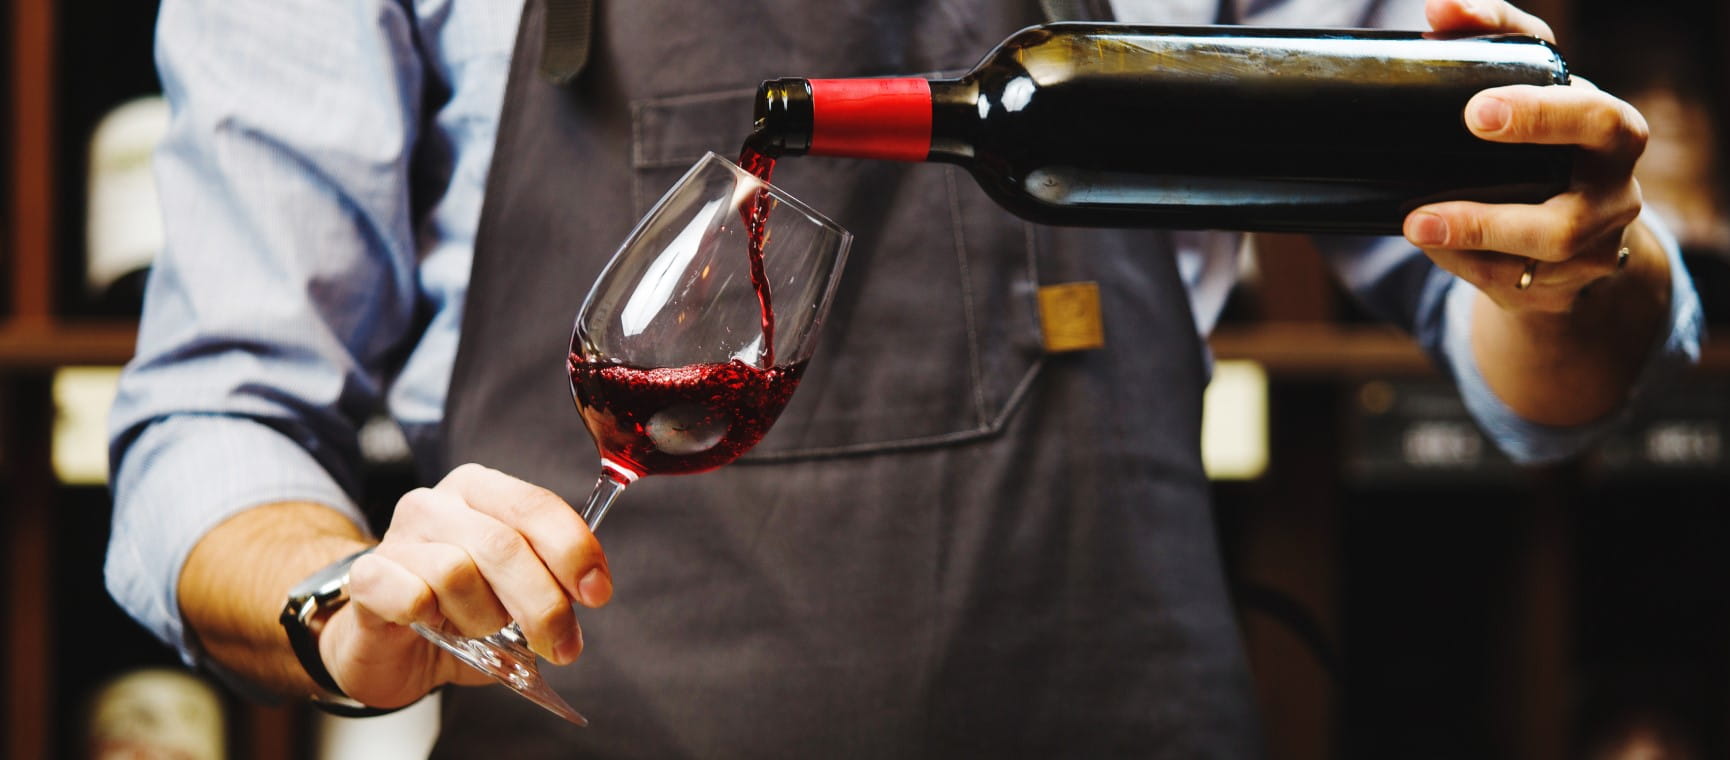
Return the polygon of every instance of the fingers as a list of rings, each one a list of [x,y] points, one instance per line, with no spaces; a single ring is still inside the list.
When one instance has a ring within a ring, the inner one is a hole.
[[[391,533],[387,533],[377,553],[392,558],[431,587],[441,615],[467,636],[485,636],[515,619],[535,652],[558,662],[558,648],[574,646],[576,624],[570,598],[521,533],[476,508],[476,504],[442,485],[438,488],[413,491],[399,501]],[[483,503],[497,494],[481,493],[470,495]]]
[[[1507,310],[1567,313],[1581,292],[1594,283],[1616,274],[1620,270],[1627,223],[1599,227],[1590,213],[1591,204],[1579,194],[1563,194],[1540,206],[1447,203],[1424,207],[1407,218],[1405,232],[1440,267],[1464,279]],[[1520,284],[1529,275],[1529,284]]]
[[[1541,19],[1502,0],[1430,0],[1426,5],[1426,16],[1433,30],[1439,32],[1462,33],[1515,33],[1532,35],[1554,43],[1556,38],[1549,25]]]
[[[327,620],[318,640],[321,657],[342,691],[368,705],[389,708],[413,703],[441,683],[473,685],[491,681],[490,677],[449,657],[404,626],[378,616],[359,602],[343,606]],[[370,569],[361,569],[359,574],[364,578],[390,563],[381,561]],[[363,557],[354,564],[358,568],[368,564],[370,557]]]
[[[351,601],[372,615],[397,625],[419,623],[435,628],[442,626],[445,620],[440,611],[437,595],[422,576],[410,570],[400,562],[387,557],[376,550],[359,558],[351,565],[349,587]]]
[[[1641,210],[1640,190],[1631,173],[1648,140],[1648,124],[1634,107],[1601,91],[1586,80],[1575,78],[1571,86],[1508,86],[1481,91],[1467,103],[1463,120],[1476,137],[1494,142],[1566,146],[1576,148],[1571,189],[1540,204],[1493,205],[1464,202],[1431,204],[1408,214],[1403,232],[1441,267],[1470,282],[1505,308],[1566,312],[1585,287],[1615,273],[1622,236]],[[1502,0],[1426,0],[1426,14],[1434,31],[1452,34],[1521,33],[1555,42],[1553,31],[1544,21]],[[1521,288],[1522,274],[1530,287]]]
[[[1491,251],[1554,262],[1569,260],[1589,252],[1613,253],[1621,232],[1639,216],[1642,206],[1637,184],[1629,183],[1614,190],[1593,196],[1582,192],[1563,193],[1540,204],[1486,204],[1462,201],[1434,204],[1417,209],[1405,219],[1403,234],[1415,245],[1426,250],[1445,249]]]
[[[1589,85],[1563,87],[1516,85],[1487,90],[1476,95],[1468,102],[1465,115],[1467,125],[1479,138],[1497,142],[1578,146],[1598,158],[1598,172],[1609,176],[1626,176],[1644,149],[1649,135],[1648,124],[1642,115],[1630,105]]]
[[[1582,288],[1605,276],[1596,260],[1559,263],[1538,262],[1533,271],[1532,283],[1526,289],[1518,286],[1523,273],[1534,260],[1521,257],[1482,251],[1439,249],[1426,252],[1438,266],[1471,284],[1505,309],[1559,314],[1569,312]]]
[[[471,637],[489,635],[511,622],[511,613],[497,596],[471,557],[462,547],[446,543],[391,542],[380,546],[369,559],[376,557],[386,565],[379,578],[373,579],[391,592],[390,600],[381,602],[369,597],[368,610],[399,624],[418,622],[436,629],[447,623],[458,632]],[[359,598],[355,571],[351,567],[351,596]]]
[[[398,625],[418,622],[431,627],[447,626],[467,636],[487,636],[515,620],[535,652],[555,662],[571,662],[583,644],[572,605],[575,600],[595,607],[605,603],[611,595],[611,582],[599,544],[570,506],[551,492],[481,466],[463,466],[455,470],[434,488],[414,490],[399,500],[392,523],[377,549],[350,569],[351,597],[373,614]]]
[[[475,509],[504,523],[529,542],[529,546],[563,587],[568,595],[588,606],[598,607],[606,603],[611,594],[610,577],[600,545],[576,511],[566,502],[550,491],[491,469],[471,464],[457,467],[439,484],[439,488],[452,490]]]
[[[416,633],[405,632],[404,627],[417,622],[436,629],[444,626],[437,599],[431,587],[418,575],[376,551],[357,560],[350,568],[350,603],[331,620],[320,640],[321,649],[331,640],[338,624],[343,621],[377,640],[404,640],[422,650],[431,661],[419,662],[421,672],[437,671],[436,683],[456,683],[462,685],[477,685],[491,682],[491,676],[453,661],[438,669],[438,660],[450,660],[428,646]],[[391,647],[386,654],[359,655],[365,666],[361,670],[362,676],[384,672],[388,675],[393,667],[403,671],[412,671],[417,659],[392,660],[392,656],[403,657],[401,648]],[[356,693],[340,676],[339,681],[352,696]],[[336,656],[326,653],[326,663],[336,662]],[[395,683],[400,684],[406,675],[398,671]],[[379,691],[375,682],[370,690],[375,694]],[[410,693],[410,699],[418,698],[418,694]]]

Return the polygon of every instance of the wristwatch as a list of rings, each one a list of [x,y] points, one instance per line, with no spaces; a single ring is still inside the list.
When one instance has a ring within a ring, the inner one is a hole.
[[[314,573],[291,590],[279,618],[299,663],[320,689],[309,697],[316,707],[330,713],[347,717],[365,717],[385,714],[396,710],[371,707],[349,697],[343,692],[324,664],[319,650],[318,637],[329,616],[348,602],[349,570],[354,561],[372,551],[370,547],[346,557]]]

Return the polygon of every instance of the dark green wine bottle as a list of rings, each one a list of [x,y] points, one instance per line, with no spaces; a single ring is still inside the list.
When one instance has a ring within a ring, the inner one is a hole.
[[[1471,135],[1464,123],[1464,106],[1475,93],[1498,85],[1566,85],[1567,64],[1548,42],[1521,35],[1442,40],[1416,32],[1145,26],[1063,23],[1024,29],[1001,44],[960,79],[775,79],[761,85],[751,146],[769,156],[812,155],[953,163],[966,167],[996,202],[1026,219],[1049,224],[1397,234],[1408,211],[1429,202],[1460,199],[1504,203],[1539,203],[1569,186],[1573,160],[1569,147],[1492,143]]]

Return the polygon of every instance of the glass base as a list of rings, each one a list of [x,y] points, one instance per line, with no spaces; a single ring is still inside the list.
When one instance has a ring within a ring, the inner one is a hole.
[[[539,674],[537,656],[526,646],[526,641],[515,622],[486,638],[472,638],[443,632],[416,623],[411,626],[422,636],[467,664],[551,712],[579,726],[588,726],[588,720],[568,704]]]

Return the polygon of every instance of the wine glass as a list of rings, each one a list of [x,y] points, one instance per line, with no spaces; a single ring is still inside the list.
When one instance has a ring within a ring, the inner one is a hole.
[[[851,234],[789,195],[712,152],[697,162],[638,223],[595,282],[577,316],[566,361],[573,397],[600,454],[601,472],[580,516],[595,530],[626,486],[645,475],[705,472],[733,461],[761,439],[787,404],[812,353],[851,243]],[[539,676],[536,658],[515,622],[490,637],[470,638],[415,624],[417,631],[453,655],[551,711],[581,726],[588,722]],[[766,176],[773,164],[753,161]]]

